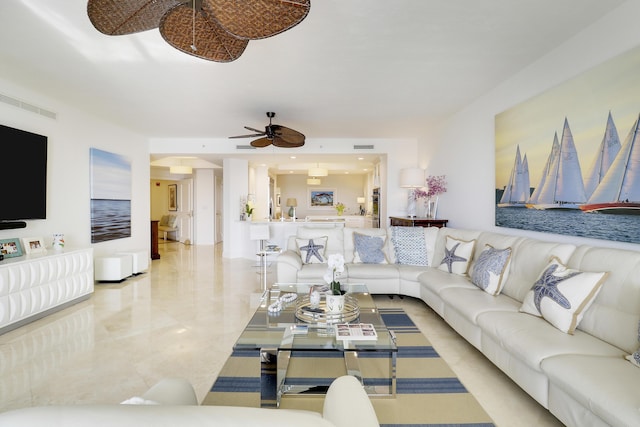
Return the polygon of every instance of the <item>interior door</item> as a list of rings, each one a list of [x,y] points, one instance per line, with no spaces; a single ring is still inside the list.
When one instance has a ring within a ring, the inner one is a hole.
[[[183,243],[189,243],[193,242],[193,179],[185,179],[178,182],[178,210],[176,213],[178,217],[179,241]]]

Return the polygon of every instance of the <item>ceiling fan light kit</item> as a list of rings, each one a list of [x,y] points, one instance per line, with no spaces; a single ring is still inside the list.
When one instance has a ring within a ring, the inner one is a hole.
[[[217,62],[230,62],[238,58],[244,51],[249,41],[271,37],[290,29],[306,18],[310,9],[310,0],[191,0],[187,1],[171,0],[132,0],[124,1],[102,0],[87,0],[87,14],[92,24],[99,31],[107,35],[126,35],[158,28],[165,41],[178,50],[200,58]]]

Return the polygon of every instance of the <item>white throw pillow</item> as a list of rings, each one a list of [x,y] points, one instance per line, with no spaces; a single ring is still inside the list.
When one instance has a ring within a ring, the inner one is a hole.
[[[467,275],[468,270],[476,240],[466,241],[458,240],[446,235],[445,254],[438,268],[439,269],[451,273],[461,275]]]
[[[297,238],[296,242],[303,264],[326,263],[326,259],[325,255],[328,237],[317,237],[306,239],[301,239]]]
[[[541,317],[563,332],[572,334],[582,319],[584,313],[589,307],[599,292],[606,276],[607,272],[584,272],[568,268],[558,259],[553,257],[531,289],[525,296],[520,311]]]
[[[510,247],[505,249],[497,249],[487,244],[478,257],[471,272],[471,282],[491,295],[498,295],[501,291],[507,278],[508,274],[512,251]]]

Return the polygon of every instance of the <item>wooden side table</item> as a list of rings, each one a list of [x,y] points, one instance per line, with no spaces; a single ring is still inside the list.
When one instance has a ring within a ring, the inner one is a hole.
[[[151,220],[151,260],[160,259],[160,255],[158,249],[158,228],[159,220]]]
[[[446,227],[448,220],[444,219],[434,219],[418,217],[411,218],[407,217],[390,217],[390,226],[400,226],[423,227],[437,227],[439,228]]]

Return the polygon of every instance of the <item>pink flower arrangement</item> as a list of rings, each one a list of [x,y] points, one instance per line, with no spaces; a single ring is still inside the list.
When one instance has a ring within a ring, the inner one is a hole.
[[[417,199],[426,198],[428,197],[428,195],[427,191],[419,189],[415,189],[417,190],[414,190],[414,197],[417,201]]]
[[[429,197],[439,195],[447,191],[447,184],[445,175],[435,176],[430,175],[426,181],[427,185],[427,189],[426,196]]]
[[[414,192],[414,198],[417,199],[423,198],[427,198],[441,194],[447,191],[446,175],[441,175],[439,176],[429,176],[426,181],[427,190],[417,189]]]

